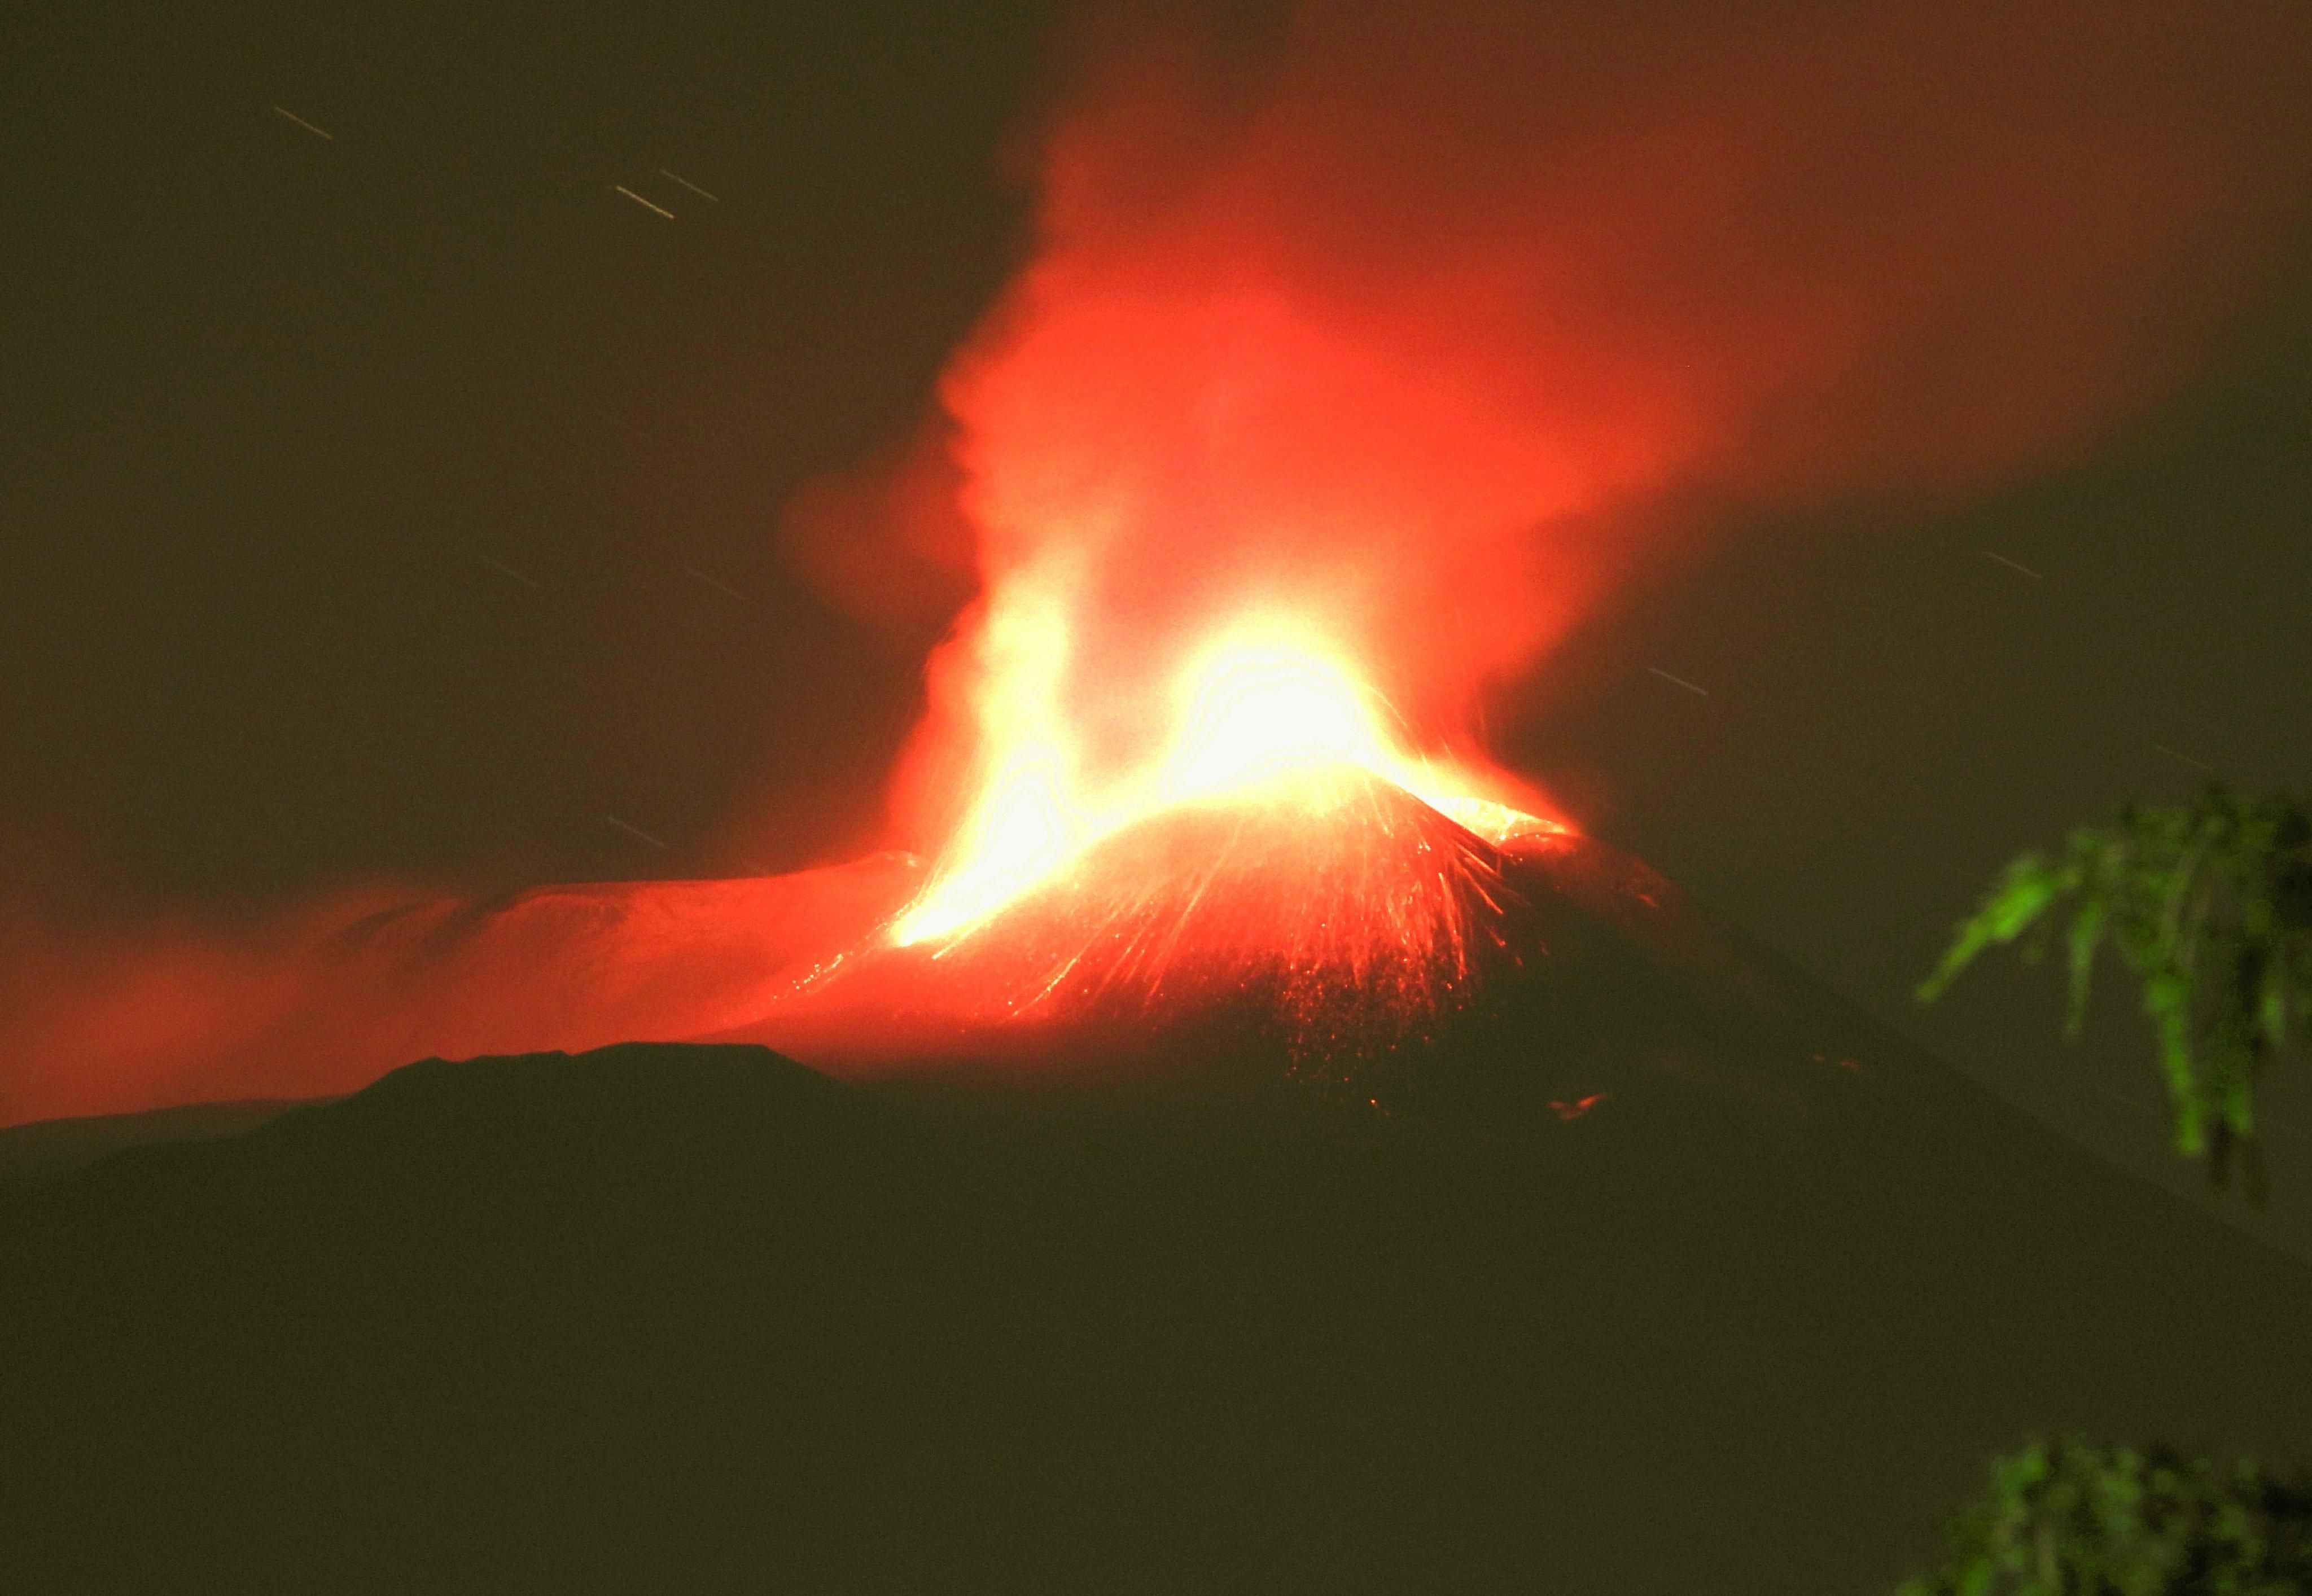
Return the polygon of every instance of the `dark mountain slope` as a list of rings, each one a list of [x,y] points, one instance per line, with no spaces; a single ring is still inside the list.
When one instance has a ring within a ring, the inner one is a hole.
[[[1873,1095],[1862,1108],[1814,1107],[1645,1066],[1572,1121],[1367,1110],[1248,1076],[1038,1091],[959,1079],[873,1091],[837,1085],[758,1049],[634,1045],[591,1054],[416,1065],[348,1099],[224,1141],[134,1150],[14,1199],[5,1226],[4,1474],[11,1566],[38,1589],[1536,1590],[1686,1592],[1859,1592],[1890,1583],[1989,1451],[2043,1426],[2296,1454],[2312,1416],[2299,1338],[2312,1299],[2308,1271],[2089,1159],[1985,1099],[1869,1084],[1924,1062],[1827,1076]]]
[[[149,1144],[192,1141],[240,1134],[302,1104],[294,1100],[253,1099],[195,1104],[136,1112],[52,1120],[0,1128],[0,1188],[36,1182],[88,1164],[125,1148]]]

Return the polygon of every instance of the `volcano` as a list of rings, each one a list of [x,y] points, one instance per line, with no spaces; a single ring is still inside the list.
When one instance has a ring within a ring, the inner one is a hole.
[[[877,936],[799,981],[757,1018],[707,1040],[766,1043],[866,1077],[959,1070],[1272,1089],[1283,1082],[1382,1112],[1449,1112],[1518,1123],[1605,1094],[1635,1068],[1763,1096],[1842,1095],[1860,1065],[1817,1000],[1643,863],[1561,824],[1493,805],[1466,825],[1431,800],[1358,766],[1328,764],[1163,807],[1102,837],[1067,866],[962,932],[935,945]]]
[[[575,889],[384,917],[345,953],[458,1008],[457,971],[543,981],[576,964],[662,1023],[746,1008],[803,1064],[755,1044],[667,1042],[411,1065],[329,1104],[47,1128],[0,1134],[1,1417],[11,1574],[32,1588],[750,1588],[813,1590],[1529,1589],[1750,1592],[1881,1588],[1929,1553],[1933,1526],[1992,1452],[2047,1428],[2290,1456],[2312,1418],[2296,1348],[2312,1271],[2048,1134],[1725,929],[1641,863],[1548,825],[1490,840],[1394,788],[1335,772],[1324,801],[1181,806],[1113,836],[965,937],[924,945],[871,929],[837,959],[730,958],[736,926],[793,895],[702,883]],[[815,888],[898,915],[924,889],[922,868],[892,862]]]
[[[1065,868],[1008,901],[978,922],[936,943],[880,938],[731,1038],[789,1042],[819,1024],[839,1050],[841,1034],[871,1034],[879,1051],[921,1063],[947,1050],[1096,1053],[1117,1066],[1164,1068],[1221,1032],[1228,1052],[1248,1064],[1369,1061],[1424,1045],[1479,999],[1546,953],[1527,899],[1512,883],[1518,859],[1394,783],[1353,766],[1335,765],[1167,807],[1100,838]],[[883,1018],[873,1027],[859,1023],[870,1008]]]

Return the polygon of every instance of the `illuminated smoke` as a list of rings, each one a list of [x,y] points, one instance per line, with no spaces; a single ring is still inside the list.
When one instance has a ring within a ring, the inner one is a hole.
[[[1165,802],[1196,712],[1180,690],[1215,646],[1265,627],[1332,684],[1325,702],[1276,718],[1287,744],[1348,705],[1328,737],[1371,744],[1351,763],[1440,763],[1447,793],[1503,795],[1472,734],[1488,689],[1534,672],[1555,641],[1669,537],[1840,495],[1949,498],[2072,451],[2165,392],[2258,285],[2304,214],[2309,24],[2297,6],[2179,7],[2124,2],[2010,8],[1302,4],[1274,39],[1111,28],[1044,137],[1038,249],[944,379],[940,431],[909,458],[919,488],[927,451],[952,463],[954,497],[894,517],[884,536],[904,554],[972,533],[981,593],[929,665],[932,706],[898,789],[902,824],[942,851],[942,882],[902,927],[903,938],[950,933],[1037,884],[1123,822]],[[854,558],[915,582],[926,563]]]
[[[764,879],[553,885],[483,902],[384,887],[341,894],[239,929],[193,914],[104,916],[22,897],[0,920],[0,1122],[121,1112],[188,1102],[324,1095],[355,1090],[397,1066],[425,1057],[585,1050],[626,1040],[680,1040],[757,1017],[829,953],[868,938],[907,901],[919,882],[913,861],[880,855],[846,866]]]

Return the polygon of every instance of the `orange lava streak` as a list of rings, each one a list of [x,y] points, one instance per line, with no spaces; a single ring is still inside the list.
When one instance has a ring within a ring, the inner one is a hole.
[[[927,889],[892,927],[897,944],[942,943],[967,933],[1024,895],[1066,875],[1099,842],[1179,806],[1222,800],[1258,789],[1263,805],[1298,805],[1313,824],[1336,803],[1337,772],[1358,769],[1405,790],[1470,831],[1495,842],[1551,824],[1478,793],[1467,772],[1408,752],[1393,728],[1386,702],[1342,651],[1292,618],[1254,613],[1192,652],[1171,686],[1169,727],[1154,759],[1097,787],[1086,774],[1089,762],[1061,707],[1060,685],[1073,635],[1064,582],[1029,578],[1001,589],[986,615],[974,709],[986,753],[986,779]]]

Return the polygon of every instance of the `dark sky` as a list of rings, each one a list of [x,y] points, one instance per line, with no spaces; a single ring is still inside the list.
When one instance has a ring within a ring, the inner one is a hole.
[[[915,658],[823,607],[784,571],[772,533],[794,486],[908,432],[944,359],[1019,257],[1026,195],[1000,180],[998,153],[1040,82],[1048,8],[916,4],[582,8],[141,7],[84,0],[13,13],[2,117],[11,170],[0,447],[1,824],[22,864],[117,898],[246,909],[377,875],[464,885],[777,869],[841,853],[873,836],[884,773],[916,706]],[[2312,782],[2312,290],[2299,278],[2246,325],[2194,387],[2074,467],[1962,508],[1848,504],[1803,521],[1730,528],[1708,555],[1628,592],[1573,643],[1556,712],[1503,738],[1575,811],[1811,971],[2092,1144],[2188,1188],[2197,1178],[2162,1161],[2156,1079],[2120,1005],[2080,1050],[2057,1045],[2052,977],[1988,972],[1926,1016],[1905,995],[1996,863],[2120,796],[2181,797],[2212,771],[2245,784]],[[2312,1237],[2312,1139],[2281,1128],[2273,1143],[2282,1214]]]
[[[74,4],[55,9],[13,68],[4,137],[21,167],[1,276],[11,284],[6,358],[7,807],[48,839],[60,826],[141,887],[197,895],[271,893],[349,873],[644,874],[737,868],[715,825],[762,786],[775,795],[752,851],[783,868],[844,842],[908,716],[915,664],[836,622],[784,578],[770,536],[776,508],[804,475],[847,463],[914,422],[940,363],[1015,257],[1021,196],[998,187],[994,154],[1036,67],[1042,15],[932,5],[632,8],[617,22],[551,6],[479,22],[469,6],[243,10],[195,22],[180,8]],[[606,812],[670,845],[662,853],[602,823]]]

